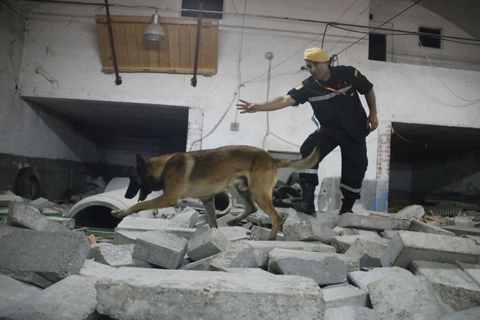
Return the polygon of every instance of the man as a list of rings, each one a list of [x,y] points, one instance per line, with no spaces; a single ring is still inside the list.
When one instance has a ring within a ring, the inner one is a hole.
[[[340,214],[352,212],[354,202],[360,198],[361,187],[368,164],[366,144],[366,136],[378,127],[375,95],[372,84],[357,70],[353,67],[347,66],[330,67],[330,60],[325,51],[319,48],[310,48],[305,51],[304,58],[311,76],[285,95],[274,98],[267,102],[261,103],[254,103],[243,100],[237,105],[241,113],[253,113],[259,111],[274,111],[289,106],[296,106],[310,101],[315,117],[320,121],[320,127],[305,140],[300,149],[303,158],[308,156],[317,145],[320,151],[320,161],[339,145],[341,149],[342,163],[341,181],[340,188],[343,196]],[[295,203],[294,209],[311,215],[315,212],[314,199],[315,188],[318,184],[317,165],[306,172],[300,173],[300,182],[303,192],[302,201]],[[359,98],[358,93],[365,95],[370,112],[367,116]]]

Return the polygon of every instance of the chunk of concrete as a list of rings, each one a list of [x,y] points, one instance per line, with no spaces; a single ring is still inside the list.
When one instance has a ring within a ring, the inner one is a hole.
[[[410,220],[398,219],[392,218],[384,218],[352,214],[343,214],[338,222],[337,226],[345,228],[354,228],[380,231],[387,230],[408,230],[410,224]]]
[[[169,220],[157,218],[153,218],[137,217],[128,216],[123,218],[121,222],[116,226],[118,227],[114,230],[137,231],[151,231],[159,229],[163,229],[173,227],[177,227],[174,222],[173,225]]]
[[[383,238],[390,240],[393,236],[399,232],[401,231],[397,230],[385,230],[382,235]]]
[[[95,259],[98,253],[100,247],[105,246],[110,246],[113,244],[109,243],[98,243],[94,244],[91,244],[90,249],[86,258],[87,259]]]
[[[96,314],[97,296],[95,288],[95,283],[97,279],[94,277],[89,277],[72,275],[56,283],[43,291],[36,293],[1,312],[1,319],[10,320],[24,320],[28,319],[43,320],[61,319],[65,320],[94,319]]]
[[[3,275],[0,275],[0,317],[3,310],[14,305],[20,301],[28,298],[32,295],[36,293],[41,291],[41,289],[24,283]]]
[[[425,215],[425,211],[423,207],[424,206],[416,205],[411,205],[401,210],[394,214],[393,215],[393,216],[398,217],[417,218],[421,218]]]
[[[326,310],[324,320],[382,320],[378,316],[375,310],[363,307],[353,306],[344,306],[337,308],[330,308]]]
[[[16,271],[5,269],[0,269],[0,275],[6,276],[11,278],[34,286],[43,289],[48,287],[53,284],[53,282],[46,279],[33,272],[27,271]]]
[[[439,317],[435,319],[437,320],[476,320],[480,319],[480,307],[475,307],[477,308],[473,308],[465,310],[447,314]]]
[[[34,272],[51,281],[57,281],[73,274],[78,274],[82,266],[90,248],[90,244],[84,234],[70,231],[65,232],[63,231],[52,232],[48,231],[34,231],[26,229],[7,227],[0,227],[0,242],[2,246],[2,250],[0,250],[0,269],[8,269],[16,271],[29,271]]]
[[[7,207],[13,202],[23,202],[23,200],[20,196],[9,194],[3,194],[5,195],[0,195],[0,207]]]
[[[106,278],[99,280],[96,285],[98,301],[97,310],[101,313],[120,320],[127,319],[174,319],[301,319],[323,319],[325,307],[322,291],[313,280],[297,276],[266,277],[262,275],[244,274],[240,277],[236,274],[221,272],[213,272],[195,271],[122,268]]]
[[[480,286],[463,272],[458,266],[451,264],[447,264],[428,261],[412,261],[410,268],[413,274],[423,276],[431,283],[433,288],[437,293],[441,301],[450,306],[453,310],[458,311],[480,306]]]
[[[199,215],[197,211],[192,209],[188,209],[190,210],[185,210],[175,216],[170,220],[175,223],[179,226],[183,228],[193,228],[197,222],[199,218]]]
[[[333,237],[331,241],[332,246],[336,249],[338,253],[344,253],[351,247],[356,240],[361,239],[378,242],[380,244],[384,244],[388,245],[389,244],[389,240],[379,237],[381,236],[368,234],[366,235],[341,236]]]
[[[467,217],[463,217],[457,216],[458,217],[453,217],[447,218],[445,219],[447,223],[448,226],[455,226],[469,228],[474,228],[475,226],[471,218]]]
[[[293,275],[297,275],[313,279],[320,285],[326,285],[346,282],[348,272],[359,271],[359,263],[356,258],[336,253],[324,253],[301,251],[297,251],[281,249],[274,249],[269,254],[268,271],[275,274]]]
[[[271,229],[255,226],[253,226],[251,231],[250,238],[253,240],[261,240],[265,241],[268,240]],[[284,239],[284,235],[281,232],[277,233],[276,241],[281,241]]]
[[[247,240],[251,237],[249,236],[250,232],[251,231],[242,227],[219,227],[218,230],[222,232],[228,240],[232,242],[235,241],[243,240]],[[278,240],[279,235],[278,233],[277,238]]]
[[[388,245],[387,243],[381,243],[377,241],[372,241],[368,239],[357,239],[349,249],[345,253],[345,254],[356,258],[359,262],[361,268],[374,268],[382,266],[380,260],[384,252]]]
[[[381,259],[383,267],[397,266],[407,268],[412,260],[416,260],[433,261],[447,263],[454,263],[457,261],[468,263],[476,263],[480,252],[474,241],[470,239],[440,235],[415,232],[403,231],[395,235],[391,240]]]
[[[104,277],[108,275],[116,270],[116,268],[100,263],[96,262],[92,259],[87,259],[84,263],[81,270],[80,269],[79,275],[84,276],[92,276],[97,278],[98,279]]]
[[[38,210],[33,207],[24,204],[20,202],[12,202],[9,206],[9,214],[7,220],[9,225],[21,227],[39,231],[71,231],[62,225],[47,218],[41,214]]]
[[[436,319],[446,313],[441,304],[436,297],[435,292],[429,282],[425,278],[413,276],[406,281],[403,279],[395,279],[375,281],[368,286],[368,290],[373,308],[382,320],[416,319],[419,317],[425,317],[422,319]]]
[[[134,245],[110,245],[108,246],[100,246],[95,257],[95,261],[116,268],[128,266],[131,267],[140,267],[149,268],[152,266],[145,261],[133,258]]]
[[[290,219],[285,222],[283,226],[284,240],[287,241],[313,241],[318,240],[323,242],[329,244],[332,238],[338,236],[336,232],[329,228],[314,220],[301,220],[303,221],[291,220]]]
[[[269,256],[269,252],[274,249],[282,249],[297,250],[317,252],[327,252],[334,253],[336,252],[334,248],[325,244],[321,243],[295,242],[281,241],[239,241],[234,243],[225,251],[219,254],[211,263],[212,270],[222,270],[225,268],[254,268],[258,267],[267,269]]]
[[[218,254],[203,259],[198,261],[193,262],[181,267],[180,270],[188,270],[207,271],[211,271],[210,264],[219,254]]]
[[[161,230],[157,230],[153,231],[147,232],[138,238],[134,248],[133,257],[140,259],[161,267],[171,269],[175,269],[179,266],[183,259],[187,250],[188,241],[181,237],[170,234]]]
[[[223,233],[216,228],[213,228],[192,239],[188,241],[187,253],[189,257],[195,261],[201,260],[205,258],[219,253],[226,250],[229,247],[230,243]]]
[[[368,293],[354,286],[347,284],[348,285],[326,287],[322,289],[324,294],[324,298],[327,309],[332,308],[337,308],[345,306],[350,306],[367,307],[369,302],[368,297]]]
[[[389,268],[378,268],[371,270],[367,272],[363,271],[355,271],[348,274],[348,278],[349,278],[351,282],[364,291],[368,292],[368,285],[376,281],[381,280],[403,279],[406,278],[404,281],[408,282],[410,278],[416,277],[410,272],[402,268],[396,267]]]
[[[456,265],[462,270],[474,281],[480,286],[480,264],[470,264],[459,262],[457,260]]]
[[[409,230],[410,231],[427,233],[432,234],[436,234],[448,236],[455,236],[455,234],[454,233],[443,229],[439,227],[422,222],[413,220],[410,225]]]
[[[443,226],[440,228],[442,228],[448,231],[452,232],[457,236],[461,236],[468,235],[480,237],[480,228],[471,228],[456,226]]]
[[[42,197],[41,197],[29,202],[28,205],[31,206],[35,207],[37,210],[41,211],[47,207],[48,207],[51,205],[53,205],[53,203],[49,201],[49,200]]]
[[[60,224],[66,228],[70,230],[73,230],[75,227],[75,219],[71,218],[60,217],[52,216],[46,216],[46,218],[50,220]]]
[[[247,274],[255,274],[267,276],[274,276],[274,274],[259,268],[226,268],[222,271],[230,273]]]
[[[137,238],[147,231],[135,231],[119,230],[115,229],[114,237],[113,242],[114,245],[135,244]]]

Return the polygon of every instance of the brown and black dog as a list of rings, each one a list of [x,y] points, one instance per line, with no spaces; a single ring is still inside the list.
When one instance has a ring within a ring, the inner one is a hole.
[[[264,149],[248,146],[228,146],[215,149],[170,154],[152,158],[146,161],[137,153],[137,166],[133,168],[130,177],[130,183],[124,197],[131,199],[140,191],[139,201],[143,201],[150,192],[163,190],[164,194],[154,199],[138,203],[124,210],[112,210],[113,215],[120,218],[144,210],[157,209],[176,205],[181,195],[198,198],[202,201],[205,207],[207,220],[210,228],[217,228],[214,200],[214,196],[229,186],[234,185],[242,198],[245,208],[244,212],[228,222],[229,225],[236,225],[240,220],[257,211],[254,202],[269,215],[272,223],[272,229],[268,240],[274,240],[283,220],[272,204],[272,191],[277,179],[277,168],[291,167],[297,170],[308,169],[315,165],[319,158],[319,153],[316,148],[307,158],[297,161],[274,159]]]

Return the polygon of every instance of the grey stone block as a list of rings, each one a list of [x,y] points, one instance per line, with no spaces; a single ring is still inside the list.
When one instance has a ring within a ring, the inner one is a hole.
[[[136,217],[128,216],[123,218],[121,222],[117,225],[116,231],[124,230],[125,231],[152,231],[158,229],[170,228],[172,225],[169,220],[157,218],[152,218]]]
[[[94,319],[97,302],[95,286],[96,278],[73,275],[58,282],[41,292],[35,294],[0,313],[1,319],[10,320],[51,320],[55,319],[70,320],[81,320]]]
[[[205,258],[219,253],[226,250],[230,244],[228,240],[222,232],[215,228],[213,228],[192,239],[188,241],[187,253],[190,258],[195,261],[201,260]]]
[[[324,320],[382,320],[378,316],[375,310],[363,307],[353,306],[344,306],[339,308],[331,308],[326,310]]]
[[[344,286],[338,286],[326,287],[322,289],[324,294],[324,298],[327,309],[332,308],[337,308],[345,306],[350,306],[367,307],[369,302],[368,297],[368,293],[354,286],[350,285],[346,285]]]
[[[462,270],[474,281],[480,286],[480,264],[470,264],[459,262],[457,260],[456,265]]]
[[[90,249],[86,258],[87,259],[95,259],[98,253],[100,247],[105,246],[110,246],[113,244],[109,243],[99,243],[95,244],[91,244]]]
[[[274,276],[274,274],[259,268],[226,268],[222,271],[230,273],[247,274],[255,274],[267,276]]]
[[[464,236],[468,235],[480,237],[480,228],[469,228],[457,226],[442,226],[442,228],[448,231],[452,232],[457,236]]]
[[[374,268],[382,266],[380,260],[388,244],[384,243],[380,243],[377,241],[373,241],[366,239],[357,239],[349,249],[345,253],[345,255],[349,255],[354,257],[359,260],[360,268]]]
[[[395,230],[385,230],[383,233],[382,237],[389,240],[396,234],[401,231]]]
[[[183,270],[188,270],[207,271],[211,271],[210,264],[219,254],[217,254],[198,261],[193,262],[181,267],[180,269]]]
[[[161,267],[170,269],[174,269],[178,267],[182,261],[185,255],[187,249],[188,241],[181,237],[170,234],[161,230],[147,232],[138,238],[134,248],[133,257],[140,259]]]
[[[368,286],[368,290],[373,308],[382,320],[399,320],[418,319],[415,317],[424,317],[424,319],[436,319],[444,314],[445,312],[437,298],[431,284],[425,279],[421,277],[413,277],[405,281],[405,279],[382,280],[373,282]]]
[[[423,207],[424,206],[416,205],[411,205],[401,210],[394,214],[395,217],[420,218],[421,218],[425,215],[425,211]]]
[[[108,275],[116,270],[116,268],[100,263],[96,262],[92,259],[87,259],[82,267],[82,268],[79,273],[79,275],[84,276],[92,276],[98,279],[104,277]]]
[[[476,320],[480,319],[480,307],[475,307],[477,308],[473,308],[448,314],[437,318],[436,320]]]
[[[264,227],[253,226],[251,231],[250,238],[253,240],[261,240],[265,241],[268,240],[271,229],[263,228]],[[284,239],[284,235],[281,232],[277,233],[276,241],[281,241]]]
[[[193,228],[197,222],[199,217],[198,211],[191,209],[187,210],[185,210],[175,216],[170,220],[176,223],[180,223],[182,228]]]
[[[468,228],[474,228],[474,224],[471,218],[467,217],[452,217],[446,219],[447,225],[449,225]]]
[[[384,244],[388,245],[389,244],[389,240],[381,238],[380,236],[367,234],[367,235],[342,236],[338,236],[331,239],[331,243],[334,248],[340,253],[345,253],[356,240],[361,239],[378,242],[380,244]]]
[[[320,243],[295,242],[279,241],[239,241],[232,244],[228,249],[217,256],[211,263],[211,268],[214,270],[222,270],[225,268],[257,268],[255,267],[265,268],[268,266],[269,252],[274,249],[282,249],[297,250],[317,252],[325,252],[336,253],[335,249],[333,247]]]
[[[23,202],[23,199],[20,197],[16,195],[8,194],[4,194],[6,195],[0,195],[0,207],[7,207],[13,202]]]
[[[267,277],[260,275],[244,274],[240,277],[236,274],[216,272],[149,269],[145,271],[133,268],[121,268],[107,278],[101,279],[97,282],[98,301],[97,310],[101,313],[120,320],[127,319],[210,319],[214,320],[227,319],[269,319],[273,320],[292,319],[323,319],[325,307],[322,292],[315,282],[310,279],[295,276]]]
[[[25,283],[30,284],[39,288],[46,288],[53,284],[53,282],[46,279],[40,276],[35,273],[28,271],[16,271],[5,269],[0,269],[0,275],[3,275],[22,282]]]
[[[47,218],[41,214],[38,210],[33,207],[25,205],[24,203],[18,202],[12,202],[9,207],[8,224],[13,226],[17,226],[34,230],[41,231],[71,231],[62,225]]]
[[[28,205],[34,207],[40,211],[51,205],[54,205],[49,200],[42,197],[41,197],[29,202]]]
[[[346,282],[348,273],[359,270],[359,261],[353,257],[334,253],[325,253],[298,251],[279,249],[275,249],[270,252],[269,256],[268,271],[275,274],[293,275],[297,275],[313,279],[320,285],[326,285]]]
[[[410,269],[413,274],[423,276],[431,283],[433,288],[437,293],[441,301],[450,306],[453,310],[458,311],[480,306],[480,286],[463,272],[460,268],[455,265],[426,261],[413,261],[410,265]]]
[[[84,234],[70,231],[65,232],[63,231],[52,232],[46,231],[34,231],[26,229],[7,227],[0,227],[0,242],[2,246],[2,250],[0,250],[0,269],[8,269],[18,271],[29,271],[34,272],[51,281],[57,281],[73,274],[77,274],[82,266],[90,248],[90,245]]]
[[[251,231],[242,227],[219,227],[218,230],[222,232],[228,240],[232,242],[235,241],[243,240],[247,240],[251,237],[249,236],[250,232]],[[277,238],[278,240],[278,236],[277,234]]]
[[[412,260],[416,260],[433,261],[447,263],[455,263],[456,260],[467,263],[476,263],[480,252],[474,241],[470,239],[423,233],[404,231],[395,235],[391,240],[381,259],[382,266],[386,267],[393,266],[397,266],[407,268]]]
[[[114,245],[135,244],[137,238],[147,231],[135,231],[119,230],[115,229],[114,237],[113,242]]]
[[[381,280],[387,280],[408,278],[403,281],[408,282],[410,278],[416,277],[410,272],[402,268],[396,267],[392,267],[390,268],[378,268],[371,270],[367,272],[363,271],[355,271],[348,274],[348,278],[349,278],[351,282],[364,291],[368,292],[368,285],[376,281]]]
[[[140,267],[149,268],[152,266],[145,261],[133,258],[134,245],[110,245],[108,246],[99,246],[95,260],[95,261],[116,268],[128,266],[131,267]]]
[[[387,230],[407,230],[410,224],[410,220],[396,219],[392,218],[384,218],[351,214],[343,214],[338,222],[337,226],[340,227],[346,228],[346,227],[380,231]]]
[[[71,218],[58,217],[52,216],[46,216],[46,218],[50,220],[60,224],[66,228],[70,230],[73,230],[75,227],[75,219]]]
[[[0,315],[1,317],[2,310],[6,309],[27,298],[36,293],[41,291],[41,289],[24,283],[3,275],[0,275]]]
[[[413,220],[410,225],[409,230],[410,231],[420,232],[432,234],[436,234],[448,236],[455,236],[454,232],[447,231],[439,227],[432,225],[419,221]]]
[[[300,221],[288,219],[283,225],[284,241],[307,241],[318,240],[323,242],[329,244],[332,238],[338,236],[336,232],[329,228],[314,220],[304,220]]]

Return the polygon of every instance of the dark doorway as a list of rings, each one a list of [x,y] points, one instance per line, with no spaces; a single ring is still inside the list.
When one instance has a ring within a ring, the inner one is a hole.
[[[386,61],[386,35],[382,34],[377,34],[373,33],[369,35],[369,60],[384,61]]]

